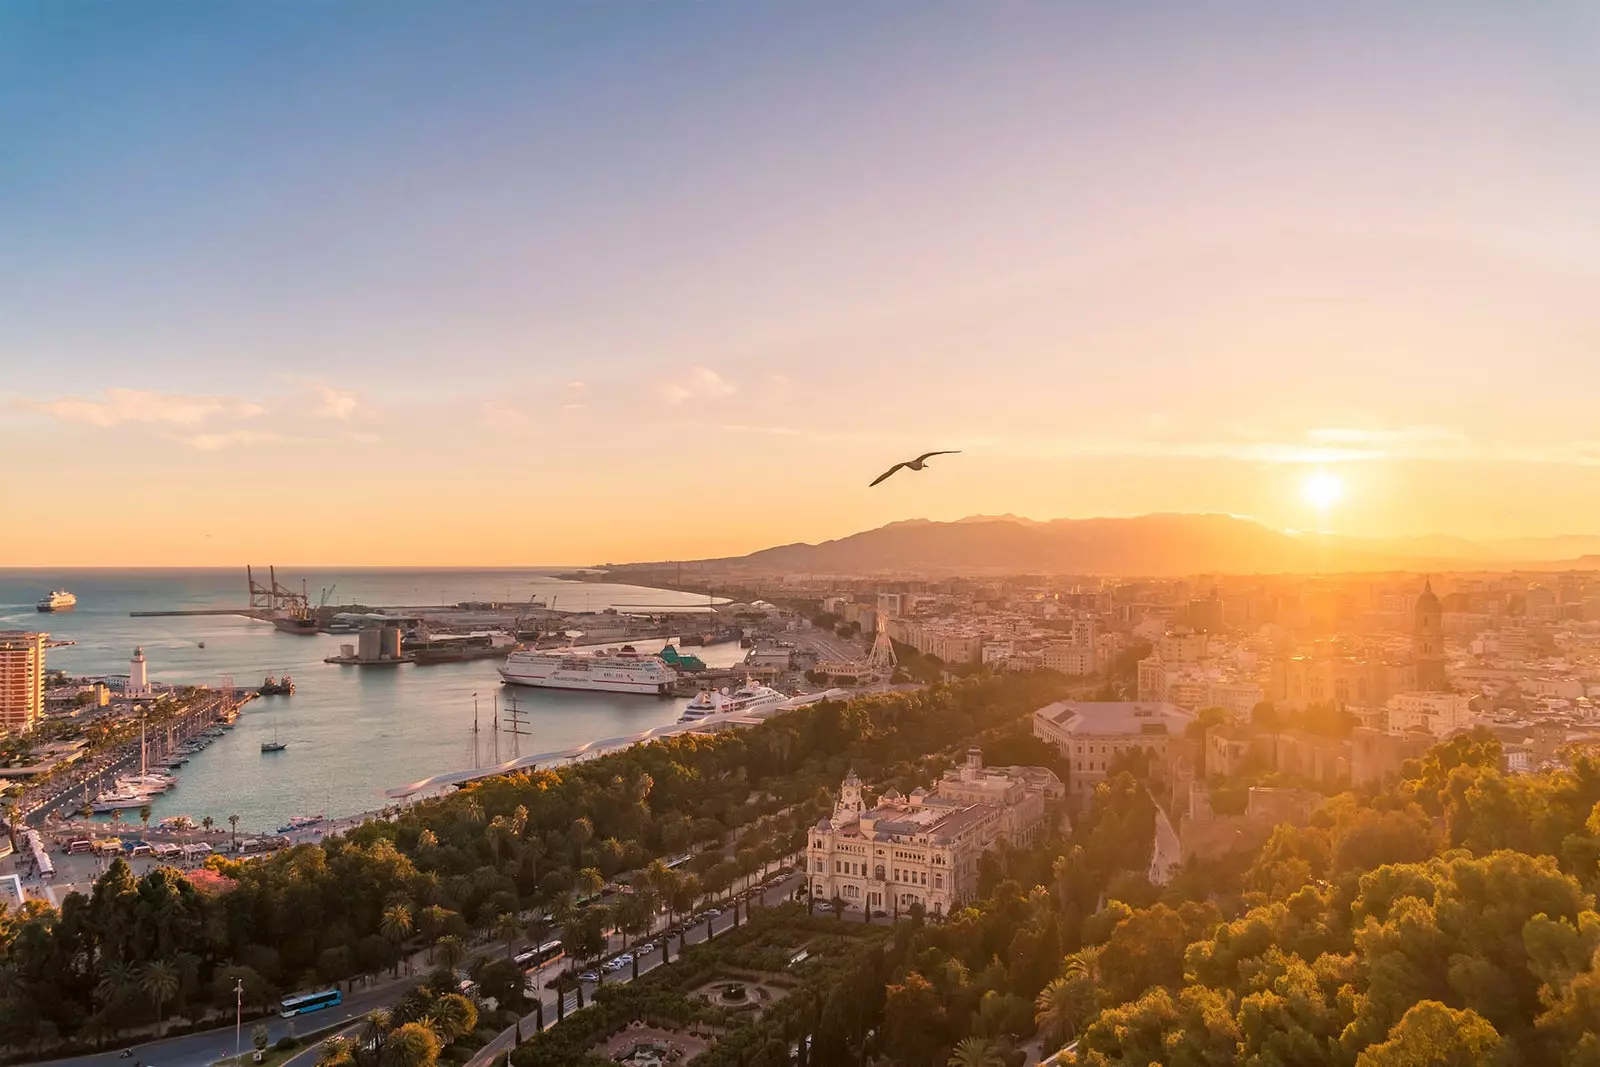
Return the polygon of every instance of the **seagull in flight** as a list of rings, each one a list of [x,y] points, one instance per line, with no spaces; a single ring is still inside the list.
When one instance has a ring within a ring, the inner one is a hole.
[[[870,483],[869,487],[876,486],[903,468],[915,471],[923,470],[928,459],[933,456],[948,454],[958,454],[961,450],[947,450],[943,451],[931,451],[923,454],[912,460],[899,462],[880,475]]]

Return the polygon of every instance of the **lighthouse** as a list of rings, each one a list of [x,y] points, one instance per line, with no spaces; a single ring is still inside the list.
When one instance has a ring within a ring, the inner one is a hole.
[[[146,659],[141,646],[136,646],[134,653],[130,662],[130,672],[127,693],[132,696],[144,696],[149,695],[150,689],[148,684]]]

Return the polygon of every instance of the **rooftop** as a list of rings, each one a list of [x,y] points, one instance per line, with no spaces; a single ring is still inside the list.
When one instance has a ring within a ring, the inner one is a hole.
[[[1037,710],[1034,717],[1042,717],[1074,733],[1097,734],[1133,734],[1157,732],[1179,734],[1195,719],[1195,715],[1171,703],[1151,701],[1096,702],[1092,701],[1062,701]]]

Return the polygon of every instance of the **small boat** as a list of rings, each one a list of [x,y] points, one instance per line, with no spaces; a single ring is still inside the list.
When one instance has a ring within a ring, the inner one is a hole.
[[[260,748],[262,753],[280,752],[286,749],[287,743],[275,740],[271,741],[265,741],[261,743]]]
[[[260,696],[277,695],[292,695],[295,691],[295,685],[291,677],[286,674],[280,681],[269,674],[264,680],[258,691]]]
[[[203,649],[207,646],[204,641],[200,641],[196,644],[198,648]]]

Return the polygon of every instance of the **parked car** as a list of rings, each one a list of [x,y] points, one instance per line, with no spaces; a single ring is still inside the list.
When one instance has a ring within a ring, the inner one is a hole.
[[[651,941],[636,946],[636,951],[638,955],[642,956],[651,954],[657,951],[658,946],[655,942]]]
[[[818,911],[832,911],[833,907],[831,903],[827,901],[820,901],[816,903],[815,908]]]
[[[712,907],[714,908],[707,909],[704,915],[707,919],[719,917],[723,912],[718,908]]]
[[[600,974],[592,969],[584,972],[579,975],[580,982],[598,983],[600,979]]]

